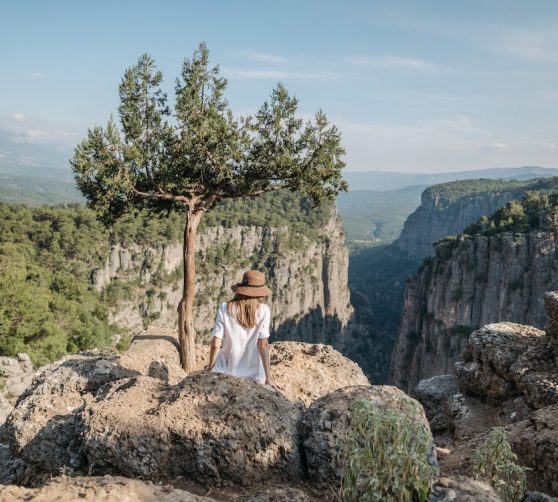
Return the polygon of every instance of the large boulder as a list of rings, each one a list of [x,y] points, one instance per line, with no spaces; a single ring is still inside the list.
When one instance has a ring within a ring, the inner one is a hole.
[[[543,484],[540,488],[555,496],[558,496],[558,405],[553,405],[535,411],[529,418],[511,426],[509,436],[513,449],[519,456],[521,462],[531,468],[540,475]]]
[[[447,502],[451,501],[462,502],[502,502],[501,497],[486,483],[463,476],[457,476],[453,477],[441,477],[430,493],[428,498],[428,502]]]
[[[452,414],[450,409],[451,403],[455,394],[459,393],[459,388],[456,383],[454,375],[439,375],[420,381],[413,392],[413,395],[423,406],[431,428],[433,433],[439,433],[448,432],[452,426]]]
[[[390,408],[398,410],[423,426],[431,437],[430,429],[422,406],[399,389],[391,386],[355,386],[339,389],[322,397],[310,405],[306,413],[303,423],[303,446],[306,458],[309,480],[319,488],[338,485],[343,475],[343,470],[338,457],[339,453],[339,444],[350,430],[351,424],[350,406],[356,401],[367,400],[380,408]],[[434,466],[438,466],[433,439],[427,461]]]
[[[6,422],[5,429],[5,437],[9,441],[12,452],[27,463],[33,465],[46,472],[57,473],[62,467],[80,468],[84,462],[81,450],[81,441],[76,431],[76,414],[83,405],[85,395],[95,392],[106,383],[123,378],[132,376],[137,373],[123,368],[115,360],[93,355],[82,354],[68,357],[45,367],[38,373],[33,382],[18,399],[16,406]]]
[[[359,366],[329,345],[289,341],[271,343],[270,350],[272,375],[281,393],[290,401],[301,401],[307,406],[316,399],[338,388],[353,385],[369,385],[369,380]],[[128,348],[119,359],[121,365],[142,374],[161,379],[174,385],[187,376],[180,364],[176,331],[159,327],[150,327],[136,335]],[[198,344],[196,348],[196,369],[201,370],[207,364],[209,356],[209,346]]]
[[[271,343],[271,365],[273,377],[281,392],[290,400],[295,401],[300,400],[307,406],[320,397],[342,387],[360,385],[368,385],[369,381],[359,366],[329,345],[287,341]]]
[[[119,362],[122,367],[135,371],[140,374],[157,378],[171,384],[176,384],[186,376],[186,372],[181,368],[178,341],[176,337],[176,331],[158,327],[152,327],[139,333],[133,338],[129,347],[119,358]],[[197,353],[201,360],[204,350],[198,347]]]
[[[539,408],[558,402],[558,373],[556,363],[556,356],[550,339],[544,332],[533,327],[510,323],[498,323],[487,325],[476,331],[470,336],[467,346],[462,355],[462,360],[455,365],[457,381],[461,390],[467,394],[479,397],[490,402],[497,403],[517,397],[523,397],[526,403],[533,408]]]
[[[190,375],[176,386],[170,387],[156,379],[142,376],[116,382],[99,390],[97,397],[89,397],[81,415],[81,433],[86,457],[95,472],[108,472],[154,480],[182,476],[211,485],[233,484],[248,485],[265,480],[294,480],[300,478],[302,472],[298,441],[302,409],[263,386],[249,380],[207,372],[198,372]]]
[[[157,486],[145,481],[135,480],[118,477],[106,476],[102,477],[62,477],[53,479],[47,484],[39,488],[27,488],[14,485],[0,486],[0,502],[25,502],[29,501],[38,502],[73,502],[77,500],[88,500],[98,502],[112,502],[116,501],[137,502],[207,502],[215,499],[198,496],[183,490],[167,486]]]

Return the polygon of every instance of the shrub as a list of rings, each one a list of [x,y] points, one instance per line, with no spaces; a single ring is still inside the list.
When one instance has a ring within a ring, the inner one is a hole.
[[[495,427],[490,430],[488,439],[484,446],[478,449],[473,452],[473,466],[476,477],[484,479],[502,496],[505,501],[513,502],[518,501],[523,499],[526,489],[526,468],[516,463],[517,461],[517,456],[512,450],[505,430],[500,427]]]
[[[431,438],[427,429],[408,412],[388,408],[380,408],[370,401],[362,400],[354,403],[351,407],[351,430],[342,440],[340,452],[340,463],[344,468],[341,490],[343,501],[365,501],[405,502],[417,499],[421,502],[426,500],[433,480],[436,475],[436,469],[427,462],[431,447]]]

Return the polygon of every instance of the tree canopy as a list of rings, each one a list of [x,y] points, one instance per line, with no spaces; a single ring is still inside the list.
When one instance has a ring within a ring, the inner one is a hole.
[[[103,221],[109,223],[130,210],[144,209],[169,211],[201,203],[212,204],[215,200],[255,195],[278,189],[289,189],[310,195],[316,201],[334,197],[338,191],[346,189],[346,184],[341,178],[343,150],[338,129],[329,123],[324,113],[318,110],[313,121],[305,122],[297,116],[298,101],[279,83],[273,91],[269,101],[264,103],[254,116],[235,118],[224,95],[227,83],[220,75],[218,66],[209,66],[209,52],[202,43],[191,59],[186,59],[175,85],[176,98],[173,111],[169,106],[167,96],[161,89],[163,76],[147,53],[140,57],[137,64],[126,71],[119,88],[121,103],[119,110],[121,129],[112,118],[105,127],[97,126],[89,130],[86,138],[77,148],[72,162],[79,188]]]

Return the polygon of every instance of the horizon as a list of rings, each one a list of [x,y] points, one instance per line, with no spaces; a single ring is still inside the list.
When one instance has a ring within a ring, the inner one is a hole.
[[[100,1],[92,8],[65,0],[47,4],[39,1],[0,6],[4,22],[2,58],[5,76],[0,82],[0,128],[15,132],[28,144],[73,148],[91,126],[106,123],[111,114],[117,116],[118,86],[125,69],[134,64],[142,53],[150,52],[163,72],[167,90],[172,103],[172,83],[184,58],[189,58],[202,40],[208,43],[213,64],[218,64],[229,83],[227,94],[234,114],[254,113],[266,99],[279,80],[299,99],[299,111],[303,118],[321,108],[342,132],[348,172],[372,171],[433,174],[524,166],[558,167],[558,127],[555,118],[558,107],[558,28],[558,4],[544,0],[533,7],[518,1],[472,1],[462,5],[432,0],[419,4],[403,0],[386,5],[376,2],[353,1],[350,8],[331,1],[286,2],[278,4],[215,2],[209,6],[191,2],[168,1],[156,8],[142,0],[132,7]]]

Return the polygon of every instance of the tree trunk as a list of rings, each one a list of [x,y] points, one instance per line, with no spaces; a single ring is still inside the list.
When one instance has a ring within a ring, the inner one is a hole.
[[[185,371],[190,372],[195,369],[196,356],[195,353],[195,333],[193,321],[193,307],[195,295],[196,281],[196,273],[195,258],[197,229],[204,211],[189,211],[184,231],[183,250],[183,265],[184,273],[182,298],[178,307],[178,321],[180,353],[181,365]]]

